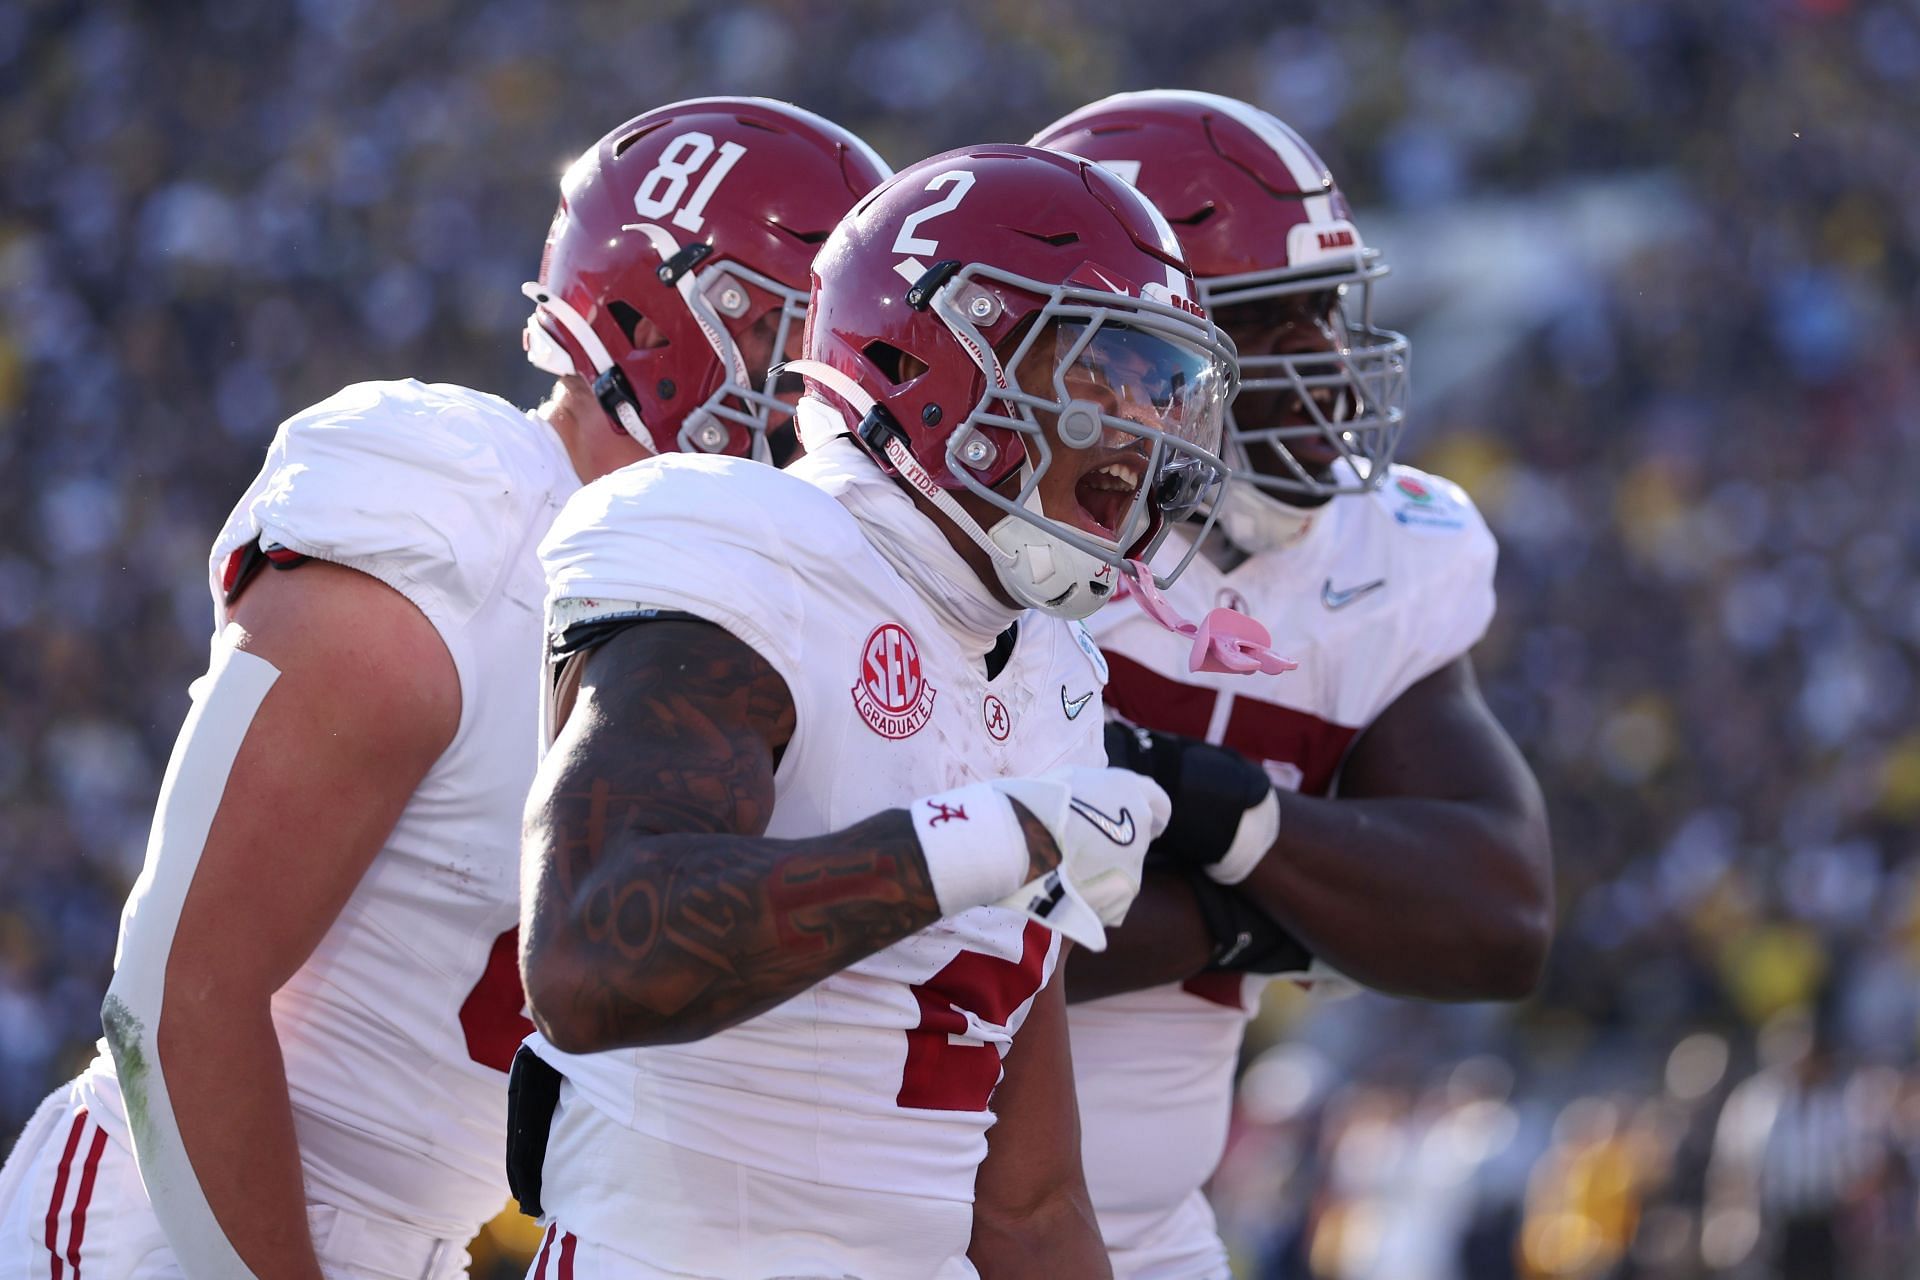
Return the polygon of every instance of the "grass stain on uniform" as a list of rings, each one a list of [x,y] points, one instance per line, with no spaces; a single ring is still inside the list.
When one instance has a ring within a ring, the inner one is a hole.
[[[157,1135],[150,1123],[148,1088],[150,1067],[144,1048],[145,1026],[119,996],[109,994],[103,1002],[101,1012],[102,1026],[110,1048],[122,1094],[124,1108],[136,1146],[152,1151]]]

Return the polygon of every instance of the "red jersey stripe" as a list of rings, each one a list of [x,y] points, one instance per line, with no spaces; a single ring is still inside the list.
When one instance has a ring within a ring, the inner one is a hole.
[[[1109,680],[1103,694],[1104,703],[1135,725],[1196,738],[1204,738],[1217,696],[1213,690],[1168,679],[1127,657],[1110,650],[1102,650],[1109,664]]]
[[[1245,974],[1238,971],[1209,970],[1190,977],[1181,984],[1183,990],[1202,999],[1241,1012],[1246,1012],[1244,1000]]]
[[[1311,714],[1237,692],[1222,737],[1223,744],[1254,760],[1290,765],[1299,770],[1301,794],[1326,795],[1359,728],[1336,724]],[[1112,674],[1104,695],[1107,704],[1132,723],[1152,729],[1205,738],[1218,696],[1214,690],[1170,679],[1118,653],[1106,652]]]
[[[88,1151],[72,1211],[66,1257],[73,1270],[73,1280],[81,1280],[81,1248],[85,1233],[87,1211],[92,1196],[100,1162],[108,1138],[104,1130],[96,1126],[93,1139]]]
[[[88,1120],[88,1112],[84,1107],[77,1110],[58,1168],[45,1221],[45,1244],[51,1259],[51,1280],[61,1280],[64,1270],[58,1246],[58,1230],[60,1210],[64,1201],[73,1158]]]
[[[546,1266],[554,1238],[557,1232],[557,1226],[550,1225],[543,1239],[542,1246],[534,1271],[535,1280],[547,1280]]]

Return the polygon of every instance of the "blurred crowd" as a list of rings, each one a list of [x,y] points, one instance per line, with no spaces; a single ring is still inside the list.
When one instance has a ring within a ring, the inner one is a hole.
[[[281,417],[354,379],[414,376],[538,398],[516,337],[561,167],[619,119],[671,98],[722,91],[786,96],[864,133],[896,164],[966,141],[1022,138],[1064,110],[1116,89],[1187,85],[1248,97],[1301,128],[1417,279],[1451,281],[1381,302],[1415,337],[1416,418],[1405,455],[1468,486],[1502,540],[1500,619],[1476,657],[1489,698],[1542,777],[1555,823],[1561,914],[1554,964],[1540,997],[1519,1008],[1418,1006],[1371,997],[1321,1003],[1280,991],[1257,1026],[1217,1202],[1244,1275],[1270,1278],[1887,1277],[1912,1274],[1920,1161],[1920,715],[1920,11],[1908,0],[1424,0],[1254,5],[1223,0],[985,0],[965,5],[800,2],[522,5],[505,0],[227,0],[221,4],[18,1],[0,16],[0,1100],[0,1152],[40,1097],[90,1053],[121,899],[140,862],[151,803],[209,631],[204,549]],[[1541,289],[1471,307],[1473,290],[1530,260],[1525,235],[1575,193],[1625,181],[1659,201],[1552,231],[1597,246]],[[1442,262],[1421,259],[1422,228],[1465,220]]]

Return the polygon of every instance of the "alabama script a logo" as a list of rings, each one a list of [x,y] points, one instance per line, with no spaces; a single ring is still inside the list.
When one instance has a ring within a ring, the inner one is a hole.
[[[916,643],[903,626],[889,622],[876,628],[862,645],[858,677],[850,692],[855,706],[864,722],[877,733],[889,739],[907,738],[922,729],[930,718],[937,693],[924,678]]]

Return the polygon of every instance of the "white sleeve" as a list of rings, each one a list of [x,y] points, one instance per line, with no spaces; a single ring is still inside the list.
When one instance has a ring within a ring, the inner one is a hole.
[[[416,393],[410,384],[358,384],[286,421],[279,429],[262,470],[234,510],[213,550],[212,571],[217,599],[226,560],[235,549],[259,539],[366,573],[401,593],[438,625],[465,623],[487,598],[525,530],[513,515],[510,474],[489,434],[499,426],[470,402]]]
[[[1450,565],[1448,600],[1453,603],[1435,641],[1436,654],[1435,669],[1469,652],[1486,635],[1496,611],[1495,576],[1498,552],[1496,539],[1469,499],[1465,504],[1473,519],[1463,532],[1465,544]]]
[[[1461,487],[1441,477],[1419,473],[1418,480],[1429,495],[1426,506],[1402,508],[1395,516],[1412,515],[1428,521],[1400,520],[1405,537],[1401,553],[1407,557],[1406,576],[1422,585],[1419,601],[1408,620],[1410,669],[1399,687],[1404,689],[1468,653],[1485,636],[1495,613],[1496,540],[1472,500]]]

